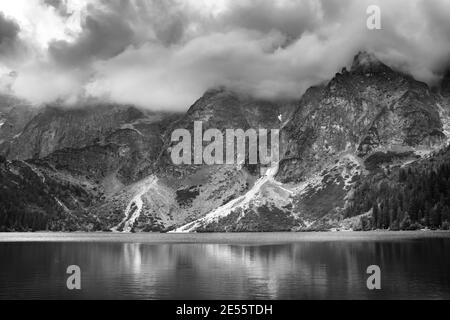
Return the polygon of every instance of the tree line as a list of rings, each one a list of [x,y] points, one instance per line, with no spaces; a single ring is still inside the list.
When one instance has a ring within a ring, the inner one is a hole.
[[[373,213],[368,217],[362,218],[362,225],[365,230],[379,229],[402,230],[415,230],[425,228],[449,230],[450,223],[450,151],[447,149],[438,153],[431,158],[407,167],[385,170],[377,173],[366,179],[357,187],[350,205],[345,211],[346,218],[360,215],[369,212]]]

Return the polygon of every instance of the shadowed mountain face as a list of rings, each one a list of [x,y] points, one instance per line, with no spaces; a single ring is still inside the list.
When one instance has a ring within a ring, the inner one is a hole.
[[[57,107],[47,107],[40,111],[26,126],[20,134],[13,139],[10,143],[9,149],[6,155],[8,158],[21,160],[35,158],[42,158],[47,156],[55,151],[67,148],[79,148],[88,146],[101,141],[106,136],[123,125],[142,119],[145,116],[140,111],[132,107],[128,108],[120,106],[101,105],[88,108],[72,109],[61,109]]]
[[[26,103],[8,95],[0,95],[0,153],[5,154],[10,141],[21,132],[28,123],[37,113],[37,108],[32,107]]]
[[[4,94],[0,94],[0,114],[3,115],[12,109],[16,104],[20,103],[21,102],[17,99],[9,95]]]
[[[446,71],[448,72],[445,74],[441,84],[441,94],[446,98],[450,98],[450,71]]]
[[[359,53],[348,72],[345,68],[326,84],[310,88],[299,101],[262,101],[221,88],[209,90],[184,115],[146,112],[130,106],[112,105],[98,105],[67,109],[50,106],[33,109],[1,99],[0,116],[0,170],[2,193],[0,204],[0,225],[3,230],[70,230],[163,231],[175,228],[179,231],[264,231],[317,230],[337,228],[361,229],[361,221],[372,221],[378,203],[388,207],[382,194],[366,203],[365,182],[393,184],[402,167],[437,169],[421,158],[438,157],[432,153],[445,147],[450,129],[449,83],[445,77],[440,94],[433,93],[428,86],[390,68],[368,53]],[[226,165],[173,165],[170,156],[174,143],[170,139],[174,129],[186,129],[192,133],[195,120],[203,122],[203,129],[281,129],[281,162],[270,167]],[[442,200],[431,198],[429,207]],[[445,163],[447,157],[440,154],[440,163]],[[438,227],[445,222],[442,213]],[[429,179],[424,172],[421,179]]]

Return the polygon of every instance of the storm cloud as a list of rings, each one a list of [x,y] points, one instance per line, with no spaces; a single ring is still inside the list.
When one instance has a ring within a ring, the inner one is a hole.
[[[10,56],[15,54],[15,53],[18,48],[18,35],[20,31],[20,26],[13,20],[8,18],[0,11],[0,57],[5,60],[10,58]]]
[[[12,89],[14,93],[35,103],[42,103],[61,98],[73,103],[80,97],[91,97],[132,104],[151,109],[185,110],[210,87],[225,86],[266,99],[299,98],[307,88],[330,78],[343,67],[349,65],[357,51],[364,50],[372,52],[388,64],[431,84],[439,80],[450,61],[450,2],[445,0],[250,0],[237,1],[225,0],[107,0],[16,0],[18,4],[35,8],[28,16],[0,2],[0,63],[8,72],[18,71]],[[367,6],[376,4],[381,8],[382,30],[367,30]],[[19,59],[13,63],[4,57],[18,41],[26,43],[28,59]],[[63,32],[52,30],[52,25],[63,26]]]

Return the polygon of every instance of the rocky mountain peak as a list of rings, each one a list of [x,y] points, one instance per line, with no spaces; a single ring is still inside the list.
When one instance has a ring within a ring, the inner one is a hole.
[[[192,105],[186,114],[178,125],[187,128],[191,127],[195,121],[202,121],[204,124],[204,128],[217,128],[221,129],[228,128],[233,128],[248,129],[249,127],[256,128],[279,128],[283,122],[279,119],[288,119],[296,107],[296,101],[288,100],[268,100],[256,98],[244,93],[232,90],[226,87],[221,86],[210,89],[198,100]]]
[[[299,107],[291,121],[283,129],[288,142],[285,155],[285,160],[280,167],[279,178],[289,180],[294,178],[303,179],[308,173],[316,170],[315,166],[325,163],[344,152],[353,152],[359,157],[367,157],[381,149],[394,146],[407,147],[412,150],[418,146],[439,145],[444,138],[442,122],[439,115],[439,107],[436,96],[430,93],[429,87],[425,84],[415,80],[411,77],[388,67],[375,56],[366,52],[361,52],[356,55],[350,73],[344,70],[330,81],[325,87],[308,90],[299,103]]]
[[[393,71],[389,67],[382,62],[373,54],[365,51],[360,51],[354,58],[351,69],[352,72],[373,73],[381,72],[386,71]]]

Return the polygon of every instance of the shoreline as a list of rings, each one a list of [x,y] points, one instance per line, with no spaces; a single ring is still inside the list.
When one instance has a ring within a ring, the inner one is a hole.
[[[384,241],[409,240],[414,240],[438,238],[450,239],[450,231],[431,231],[376,231],[354,232],[301,232],[295,233],[291,232],[269,233],[164,233],[100,233],[84,233],[80,232],[72,233],[57,233],[59,232],[47,233],[43,232],[37,233],[0,233],[0,243],[59,243],[130,243],[153,244],[267,244],[278,244],[302,242],[329,242],[352,241],[377,242]]]

